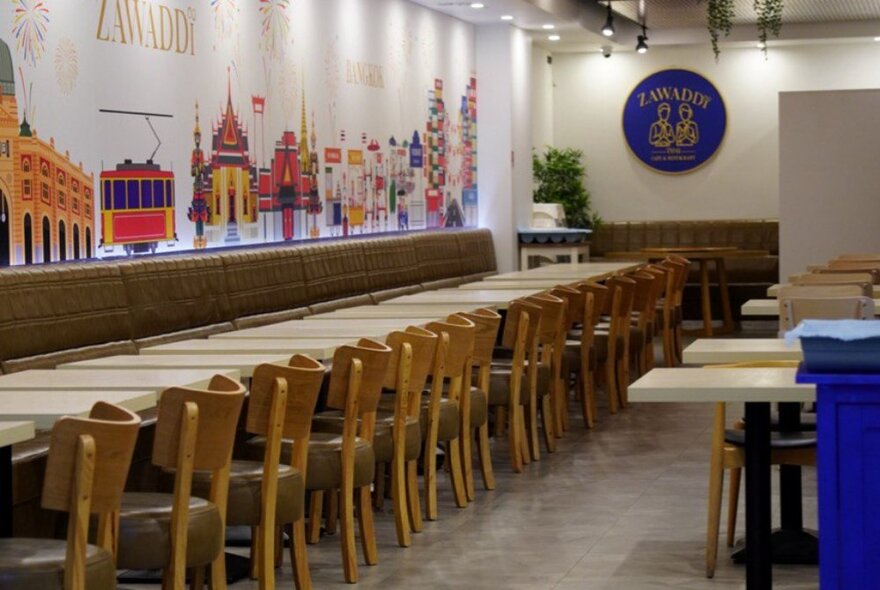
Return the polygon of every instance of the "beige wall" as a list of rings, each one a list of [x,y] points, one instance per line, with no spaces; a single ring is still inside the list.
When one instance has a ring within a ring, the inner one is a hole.
[[[674,48],[652,48],[647,54],[617,53],[607,60],[599,53],[553,55],[553,139],[557,147],[576,147],[584,150],[589,177],[587,183],[599,212],[607,220],[742,218],[778,217],[779,213],[779,188],[778,97],[781,91],[844,89],[880,87],[880,42],[773,47],[767,61],[756,48],[725,48],[717,64],[708,45]],[[672,67],[693,69],[711,80],[725,99],[728,111],[728,134],[716,158],[704,168],[685,176],[669,177],[650,171],[628,152],[622,133],[621,114],[626,97],[637,83],[652,72]],[[544,120],[536,114],[534,120]]]
[[[804,270],[808,264],[821,263],[843,252],[879,252],[880,248],[880,169],[878,165],[878,139],[880,135],[880,90],[781,93],[779,101],[780,181],[780,264],[782,277]]]

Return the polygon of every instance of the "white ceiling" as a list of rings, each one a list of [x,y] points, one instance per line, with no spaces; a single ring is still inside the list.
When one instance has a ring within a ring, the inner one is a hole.
[[[470,8],[471,0],[410,0],[419,4],[476,25],[499,24],[502,14],[514,15],[512,24],[530,32],[537,44],[553,51],[593,51],[606,44],[617,50],[633,50],[635,43],[635,23],[640,22],[640,10],[644,11],[652,45],[674,45],[709,43],[706,28],[706,0],[611,0],[619,31],[622,23],[629,33],[609,39],[601,36],[599,30],[604,20],[605,0],[480,0],[486,7],[479,9]],[[880,0],[785,0],[782,39],[790,43],[826,42],[830,39],[869,39],[880,34]],[[736,25],[728,41],[732,43],[754,42],[756,38],[754,0],[736,0]],[[550,42],[547,38],[553,32],[563,38],[557,42]],[[547,22],[556,28],[550,32],[541,28]]]

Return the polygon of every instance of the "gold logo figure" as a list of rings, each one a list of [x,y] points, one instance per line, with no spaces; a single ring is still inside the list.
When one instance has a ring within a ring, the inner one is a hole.
[[[664,102],[657,107],[658,120],[651,125],[649,133],[649,144],[655,147],[662,148],[667,148],[672,146],[675,139],[673,128],[669,121],[669,117],[671,113],[671,108],[669,104]]]
[[[694,147],[699,141],[699,129],[697,123],[692,120],[693,116],[693,111],[689,104],[683,102],[679,107],[678,112],[680,120],[675,127],[675,142],[678,147]]]

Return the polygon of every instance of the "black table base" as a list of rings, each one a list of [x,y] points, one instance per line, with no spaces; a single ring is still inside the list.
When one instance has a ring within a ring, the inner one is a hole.
[[[806,529],[798,530],[775,529],[771,535],[772,548],[771,559],[772,564],[787,565],[818,565],[818,537],[815,532]],[[746,549],[744,545],[732,554],[733,563],[742,564],[746,562]]]

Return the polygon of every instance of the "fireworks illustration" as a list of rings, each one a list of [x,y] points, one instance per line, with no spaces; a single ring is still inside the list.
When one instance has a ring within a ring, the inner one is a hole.
[[[295,116],[299,105],[298,99],[299,84],[297,66],[288,60],[281,69],[277,86],[280,93],[280,101],[286,125],[295,122]]]
[[[260,0],[259,9],[262,15],[261,36],[261,46],[264,52],[273,58],[283,58],[290,30],[290,21],[287,11],[290,5],[290,0]]]
[[[15,7],[12,25],[12,32],[16,40],[16,46],[25,61],[34,67],[45,52],[47,27],[49,20],[49,10],[44,0],[11,0]]]
[[[210,0],[211,8],[213,10],[216,38],[222,39],[233,34],[235,30],[238,10],[238,0]]]
[[[61,38],[55,50],[54,60],[56,79],[60,89],[65,94],[70,94],[75,87],[79,71],[78,66],[78,56],[76,48],[72,40],[68,38]]]

